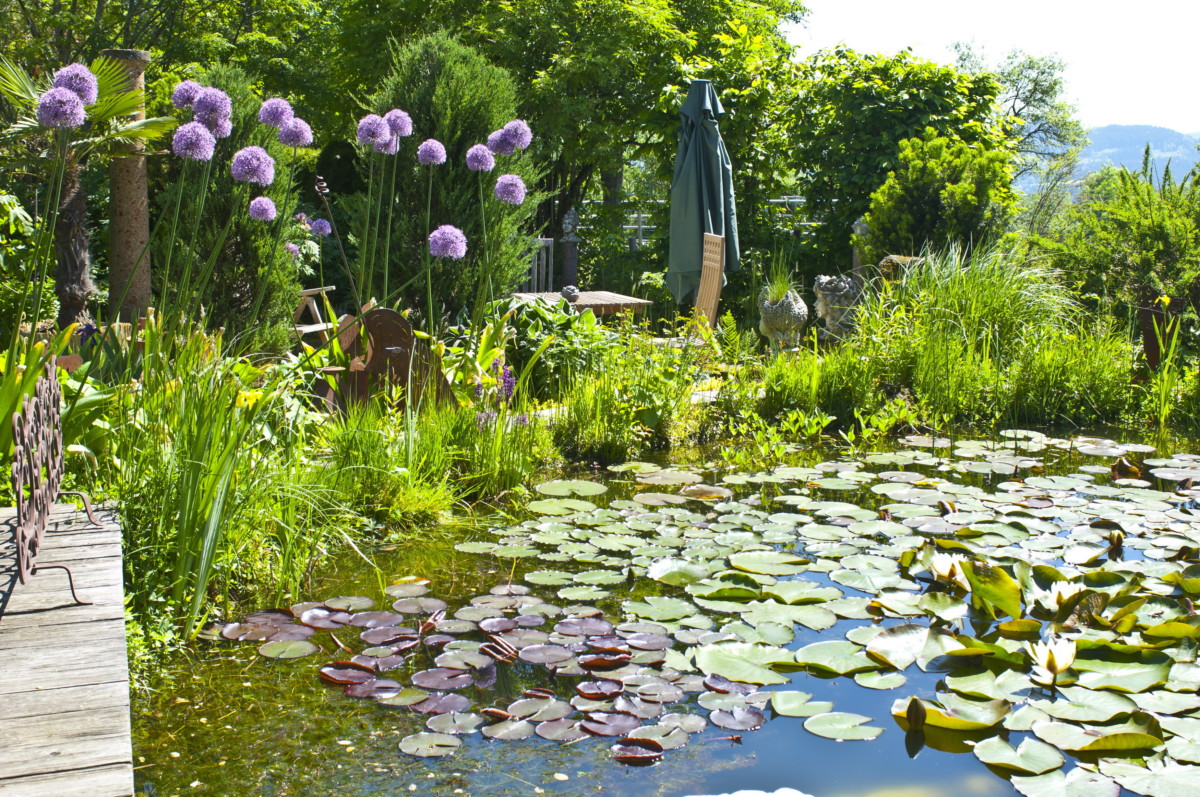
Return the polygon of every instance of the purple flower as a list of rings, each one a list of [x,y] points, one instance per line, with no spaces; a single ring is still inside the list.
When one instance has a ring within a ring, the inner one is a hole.
[[[529,422],[529,418],[527,414],[521,413],[514,418],[514,424],[517,426],[526,426]]]
[[[429,237],[429,251],[435,257],[448,258],[456,260],[461,259],[465,256],[467,249],[467,240],[462,230],[450,225],[442,225],[432,232]]]
[[[474,395],[476,399],[481,398],[483,394],[484,388],[482,381],[476,380],[474,387]]]
[[[42,95],[38,102],[37,115],[38,122],[45,127],[65,129],[76,128],[84,123],[86,116],[83,102],[79,95],[67,88],[51,88]]]
[[[526,193],[526,187],[521,178],[514,174],[506,174],[499,177],[494,188],[494,194],[496,198],[508,204],[519,205],[523,203]]]
[[[375,152],[387,155],[396,155],[399,145],[399,138],[393,135],[384,142],[372,144]]]
[[[215,138],[220,139],[226,138],[230,136],[232,132],[232,124],[230,119],[217,119],[215,123],[209,128]]]
[[[489,148],[484,145],[478,144],[471,147],[466,154],[466,162],[469,169],[476,171],[491,171],[494,167],[495,163],[493,155]]]
[[[524,120],[516,119],[508,123],[504,126],[503,131],[516,149],[524,150],[529,146],[532,140],[532,132],[530,127]]]
[[[235,180],[255,183],[262,186],[270,185],[274,177],[274,161],[262,146],[250,146],[236,152],[233,157],[231,165],[231,174]]]
[[[285,250],[291,254],[294,260],[300,258],[300,250],[297,244],[289,242],[290,243],[285,244]]]
[[[393,136],[400,137],[406,137],[412,134],[413,126],[410,116],[404,111],[400,109],[394,109],[387,112],[383,117],[389,128]]]
[[[208,162],[213,157],[216,139],[206,127],[197,122],[189,122],[177,128],[174,134],[172,144],[172,150],[176,156],[196,161]]]
[[[487,143],[488,148],[495,154],[500,155],[513,155],[516,149],[515,144],[508,135],[504,129],[494,131],[488,136]]]
[[[311,232],[320,237],[328,237],[332,232],[332,227],[329,221],[322,218],[315,218],[307,223]]]
[[[370,145],[385,143],[392,134],[390,128],[383,118],[375,114],[369,114],[361,119],[358,124],[357,133],[358,140],[361,144]]]
[[[258,121],[269,126],[280,128],[294,117],[293,109],[287,101],[281,98],[269,98],[262,103],[258,116]]]
[[[267,197],[263,196],[255,197],[250,203],[248,212],[251,218],[257,220],[266,222],[273,221],[277,214],[277,209],[273,201]]]
[[[418,147],[417,154],[417,159],[420,164],[427,165],[438,165],[444,163],[447,157],[445,148],[441,143],[434,139],[427,139]]]
[[[307,122],[298,117],[294,117],[281,125],[278,135],[279,141],[286,146],[295,147],[302,147],[310,145],[314,141],[311,129]]]
[[[496,413],[490,410],[477,413],[476,420],[478,429],[482,431],[492,423],[496,417]]]
[[[190,108],[203,88],[198,82],[191,80],[184,80],[176,85],[172,94],[172,103],[176,109],[183,109]]]
[[[214,129],[221,120],[230,120],[232,112],[232,104],[228,95],[219,89],[211,88],[202,88],[195,98],[193,104],[194,118],[214,132],[219,137],[223,137]]]
[[[65,66],[55,72],[53,84],[54,88],[63,88],[76,93],[85,105],[90,105],[96,102],[98,95],[98,82],[96,77],[85,65],[76,63]]]
[[[515,377],[510,366],[506,364],[503,368],[500,381],[500,385],[502,394],[505,399],[511,398],[515,389],[516,381]]]

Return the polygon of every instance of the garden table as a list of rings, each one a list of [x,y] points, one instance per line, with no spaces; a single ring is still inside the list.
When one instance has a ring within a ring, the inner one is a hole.
[[[581,291],[576,301],[571,304],[579,311],[590,309],[597,315],[614,314],[625,311],[631,311],[636,314],[641,312],[645,307],[654,303],[651,301],[607,291]],[[557,292],[518,293],[513,294],[514,298],[531,300],[541,298],[554,302],[563,297]]]

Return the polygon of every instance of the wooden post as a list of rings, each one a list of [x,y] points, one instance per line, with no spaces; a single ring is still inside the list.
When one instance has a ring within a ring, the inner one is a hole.
[[[149,219],[147,169],[142,144],[131,145],[128,155],[113,158],[110,167],[110,225],[109,248],[110,286],[109,315],[114,320],[132,321],[145,312],[152,300],[150,256],[148,246],[150,234]],[[126,89],[144,91],[144,72],[152,57],[148,51],[112,49],[101,53],[125,66],[127,77]],[[144,101],[132,118],[145,119]]]
[[[575,209],[571,208],[565,216],[562,223],[563,235],[559,242],[559,250],[562,256],[561,279],[561,287],[572,285],[577,285],[578,273],[578,247],[581,240],[575,233],[578,225],[578,215]]]

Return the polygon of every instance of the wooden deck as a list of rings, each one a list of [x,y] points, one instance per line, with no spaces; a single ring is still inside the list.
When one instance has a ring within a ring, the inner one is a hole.
[[[97,511],[102,527],[92,527],[83,513],[65,504],[54,508],[37,564],[70,566],[79,598],[94,605],[74,606],[64,571],[43,569],[26,584],[16,582],[12,526],[15,509],[0,509],[0,797],[111,797],[133,795],[128,679],[123,610],[121,532],[111,512]]]

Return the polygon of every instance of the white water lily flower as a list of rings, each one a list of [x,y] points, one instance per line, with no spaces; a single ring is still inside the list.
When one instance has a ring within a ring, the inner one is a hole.
[[[1033,675],[1035,681],[1042,683],[1054,683],[1058,674],[1067,670],[1075,660],[1077,649],[1075,640],[1059,638],[1048,642],[1038,642],[1025,645],[1035,665]]]
[[[963,570],[963,566],[967,560],[965,556],[958,554],[942,552],[937,552],[932,555],[929,566],[934,576],[939,580],[956,584],[969,591],[970,587]]]
[[[1068,581],[1055,581],[1049,590],[1039,590],[1037,601],[1048,610],[1053,612],[1060,608],[1071,598],[1084,590],[1084,585]]]

